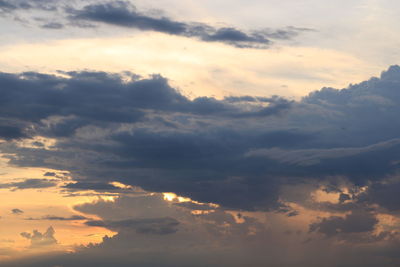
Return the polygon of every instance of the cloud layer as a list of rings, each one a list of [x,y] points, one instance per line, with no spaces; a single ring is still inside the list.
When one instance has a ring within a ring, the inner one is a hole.
[[[355,184],[361,186],[373,181],[379,181],[396,173],[399,148],[398,130],[399,126],[395,118],[400,98],[397,88],[400,67],[394,66],[378,78],[341,90],[326,88],[311,94],[298,103],[275,97],[228,97],[222,100],[206,97],[189,99],[170,86],[165,78],[154,76],[144,79],[131,74],[124,76],[99,72],[67,72],[58,76],[35,73],[11,74],[1,73],[0,80],[2,93],[1,120],[3,127],[16,127],[26,136],[42,136],[58,140],[52,149],[15,147],[12,142],[2,144],[4,151],[11,151],[18,156],[10,156],[12,163],[23,166],[50,167],[72,171],[79,183],[65,185],[70,189],[86,188],[109,190],[114,189],[108,182],[116,180],[128,185],[139,186],[151,191],[173,192],[204,202],[211,202],[234,208],[251,209],[280,208],[278,189],[282,184],[314,179],[325,180],[337,176],[345,177]],[[4,140],[20,139],[20,133],[13,136],[3,134]],[[52,164],[44,163],[48,157],[60,158]],[[21,188],[22,184],[8,184],[4,186]],[[80,155],[76,162],[71,154]]]
[[[342,255],[338,264],[351,259],[355,266],[366,264],[365,260],[358,260],[335,247],[336,243],[345,244],[346,249],[357,247],[357,254],[368,255],[368,262],[377,264],[379,255],[370,253],[368,246],[378,247],[388,253],[397,249],[399,231],[388,220],[396,220],[399,208],[397,198],[400,139],[396,114],[400,112],[400,66],[392,66],[379,77],[342,89],[324,88],[298,101],[291,101],[278,97],[231,96],[220,99],[209,97],[189,98],[170,86],[167,79],[157,75],[145,78],[129,73],[115,74],[100,72],[60,72],[56,75],[36,73],[0,74],[0,90],[3,95],[0,116],[3,127],[17,127],[24,137],[3,134],[2,152],[15,166],[49,168],[69,173],[73,180],[60,185],[64,193],[88,191],[101,193],[112,192],[122,194],[113,202],[99,201],[73,207],[77,211],[88,216],[43,216],[27,220],[71,221],[82,222],[87,227],[104,228],[117,232],[117,236],[104,238],[101,244],[86,248],[70,257],[63,255],[48,260],[54,265],[72,260],[81,265],[94,255],[103,254],[105,250],[122,259],[120,266],[138,264],[153,266],[152,255],[165,252],[166,245],[173,242],[171,258],[165,257],[166,266],[186,266],[188,254],[211,259],[207,266],[219,266],[214,259],[224,258],[224,265],[252,263],[257,267],[266,262],[287,266],[299,260],[295,255],[284,265],[269,254],[252,248],[270,246],[265,240],[274,240],[280,244],[276,249],[280,252],[292,238],[312,251],[333,250]],[[42,179],[27,179],[1,184],[2,188],[17,189],[56,187],[57,181]],[[22,234],[33,242],[55,245],[54,231]],[[168,203],[158,194],[134,190],[138,186],[150,192],[173,192],[194,201]],[[275,237],[258,213],[268,217],[283,234]],[[292,221],[302,222],[302,229],[288,230],[281,224],[282,220],[288,224]],[[220,255],[234,255],[245,248],[242,261]],[[141,246],[126,246],[133,239],[142,241]],[[215,244],[215,253],[208,253],[206,249]],[[318,194],[326,197],[330,201],[318,201]],[[320,266],[325,255],[321,255],[315,266]],[[150,251],[142,251],[142,244],[148,244]],[[192,240],[200,240],[202,245],[194,246]],[[45,176],[56,177],[56,173],[46,172]],[[136,253],[138,261],[132,261],[131,254]],[[392,255],[385,260],[396,262]],[[186,248],[184,255],[178,253],[182,248]],[[294,251],[300,254],[299,244]],[[39,136],[44,144],[37,144]]]
[[[51,30],[60,30],[70,26],[87,29],[100,27],[101,24],[119,27],[127,29],[134,29],[142,31],[151,31],[191,38],[207,42],[217,42],[222,43],[240,48],[260,48],[265,49],[270,47],[274,40],[291,40],[303,32],[312,31],[311,29],[290,26],[280,29],[273,30],[267,28],[249,31],[245,31],[232,26],[220,27],[216,27],[204,23],[192,22],[183,22],[166,17],[162,15],[157,16],[151,15],[138,11],[133,3],[129,1],[83,1],[83,5],[74,5],[74,3],[65,3],[62,1],[51,1],[43,0],[39,1],[25,0],[14,1],[2,0],[0,3],[0,14],[7,15],[12,15],[17,19],[22,20],[19,16],[20,11],[47,11],[50,15],[46,17],[34,17],[32,24],[39,22],[41,28]],[[28,21],[28,17],[23,16],[25,23]]]

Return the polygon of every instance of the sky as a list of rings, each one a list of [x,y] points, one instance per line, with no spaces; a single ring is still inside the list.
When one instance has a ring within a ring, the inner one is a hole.
[[[392,0],[349,0],[345,1],[297,0],[222,0],[216,1],[134,0],[0,0],[0,267],[120,267],[137,266],[176,267],[182,266],[317,267],[400,266],[400,124],[397,115],[400,111],[400,32],[397,26],[400,2]]]

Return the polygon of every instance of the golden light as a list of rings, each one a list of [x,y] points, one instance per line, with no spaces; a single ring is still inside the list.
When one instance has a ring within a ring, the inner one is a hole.
[[[115,182],[108,183],[116,187],[123,189],[133,189],[133,187],[129,185],[126,185],[122,183],[114,181]]]
[[[164,200],[172,202],[173,201],[177,198],[177,195],[173,193],[163,193]]]

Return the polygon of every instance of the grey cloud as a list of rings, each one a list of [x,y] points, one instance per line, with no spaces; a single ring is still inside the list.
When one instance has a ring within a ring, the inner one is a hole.
[[[170,87],[166,79],[156,75],[148,79],[135,80],[124,82],[121,76],[100,72],[72,72],[62,73],[70,78],[30,72],[17,75],[4,73],[0,73],[0,89],[3,94],[0,110],[5,118],[28,122],[38,122],[51,116],[59,116],[57,120],[47,120],[45,126],[51,129],[55,134],[60,136],[72,134],[78,128],[89,123],[99,122],[131,123],[141,121],[145,117],[144,109],[168,112],[179,112],[202,115],[209,114],[219,114],[223,116],[266,116],[278,114],[286,109],[290,108],[290,101],[278,98],[269,100],[270,107],[249,111],[245,111],[236,106],[224,101],[220,101],[213,98],[197,98],[192,101],[187,98],[174,89]],[[136,79],[135,74],[129,78]]]
[[[120,188],[108,183],[80,182],[75,182],[77,183],[72,183],[66,184],[63,188],[71,190],[80,190],[78,191],[84,190],[88,190],[105,191],[109,191],[118,190],[122,189]]]
[[[0,184],[0,188],[5,188],[14,190],[35,189],[46,188],[53,187],[57,186],[58,182],[56,180],[42,179],[24,179],[26,180],[20,182],[16,182],[4,183]]]
[[[118,231],[126,231],[133,230],[140,234],[152,234],[161,235],[172,234],[179,230],[178,229],[179,222],[175,219],[166,217],[168,218],[162,218],[140,219],[132,219],[117,221],[87,221],[85,224],[89,226],[103,227]]]
[[[385,150],[392,147],[398,146],[400,143],[400,139],[395,139],[372,145],[366,147],[348,148],[317,149],[292,150],[286,151],[277,149],[261,150],[250,151],[247,155],[251,157],[254,156],[263,156],[275,159],[281,162],[287,163],[295,165],[306,166],[315,165],[326,159],[330,159],[350,157],[360,154],[367,153],[371,151],[380,150],[382,149]]]
[[[267,29],[260,31],[263,34],[270,38],[275,39],[289,40],[299,35],[300,33],[305,32],[312,32],[316,31],[314,29],[297,27],[291,26],[286,27],[288,28],[275,30],[273,29]]]
[[[71,26],[78,27],[84,29],[99,27],[99,23],[131,29],[137,29],[143,31],[153,31],[173,35],[191,38],[206,42],[220,42],[240,48],[258,48],[265,49],[270,47],[274,43],[270,40],[291,40],[300,34],[312,30],[305,28],[295,27],[291,26],[279,29],[268,29],[245,31],[231,26],[221,27],[215,27],[204,23],[192,22],[182,22],[163,16],[155,16],[146,14],[137,10],[135,6],[129,1],[103,1],[99,2],[87,1],[83,1],[83,7],[73,2],[69,3],[62,1],[36,0],[0,0],[0,11],[4,14],[13,14],[15,18],[28,22],[31,20],[19,11],[28,10],[50,11],[52,15],[58,16],[56,21],[35,18],[34,20],[45,21],[46,23],[38,25],[43,29],[58,30]]]
[[[186,208],[192,210],[213,210],[216,208],[212,206],[207,204],[200,204],[192,202],[181,202],[179,203],[175,203],[175,205],[181,207]]]
[[[45,29],[56,29],[56,30],[64,28],[64,25],[62,23],[54,22],[48,22],[50,23],[43,24],[41,27]]]
[[[147,31],[155,31],[169,34],[194,38],[208,42],[219,42],[229,44],[237,47],[266,48],[272,43],[269,39],[291,39],[304,30],[301,28],[291,27],[274,31],[259,31],[247,32],[231,27],[216,28],[202,23],[188,23],[176,21],[165,17],[152,17],[137,11],[135,6],[126,1],[114,1],[100,4],[91,4],[79,9],[70,8],[66,10],[70,14],[69,18],[73,21],[79,20],[93,22],[99,22],[112,25],[137,29]]]
[[[342,242],[338,246],[332,238],[314,239],[305,243],[304,239],[308,234],[295,229],[287,230],[280,220],[273,222],[280,216],[272,213],[268,214],[268,224],[263,223],[256,219],[243,215],[241,223],[236,222],[233,215],[222,210],[202,216],[187,216],[190,211],[181,209],[174,215],[179,217],[179,230],[171,234],[148,234],[138,233],[135,229],[144,222],[157,224],[166,218],[155,217],[150,220],[141,217],[151,211],[142,197],[138,199],[121,197],[114,203],[100,201],[96,203],[86,203],[87,209],[95,208],[99,217],[114,217],[110,222],[116,222],[119,233],[112,237],[104,237],[101,244],[78,248],[75,253],[70,253],[46,256],[42,255],[37,258],[20,259],[0,265],[10,267],[16,266],[20,267],[53,266],[59,265],[64,266],[127,266],[245,266],[320,266],[379,266],[392,267],[396,259],[397,244],[395,240],[388,241],[390,235],[387,231],[374,238],[369,231],[355,232],[351,222],[347,222],[345,235],[370,235],[369,245],[356,243]],[[167,205],[160,196],[148,195],[147,199],[152,207],[161,205],[164,213],[176,213],[176,205]],[[90,222],[95,226],[104,227],[108,220]],[[289,246],[294,253],[288,253],[286,258],[280,253]],[[141,214],[133,219],[120,219],[130,214]],[[113,208],[125,211],[120,214],[113,213]],[[357,215],[364,226],[363,218],[368,218],[368,216]],[[392,255],[382,254],[392,252]]]
[[[343,218],[343,217],[334,216],[332,217],[322,219],[321,221],[310,225],[310,231],[314,232],[315,231],[323,234],[330,237],[340,234],[345,234],[358,233],[369,232],[373,230],[378,221],[374,214],[361,210],[356,210],[351,213]]]
[[[218,29],[213,29],[212,33],[207,33],[205,32],[201,33],[197,32],[200,36],[201,40],[212,42],[221,42],[230,44],[240,48],[255,47],[263,48],[267,48],[271,41],[261,34],[249,34],[234,28],[222,28]],[[189,35],[193,35],[193,33],[189,33]]]
[[[351,200],[351,196],[350,195],[341,193],[339,197],[339,202],[342,203],[348,200]]]
[[[177,34],[179,35],[184,33],[186,29],[186,24],[173,21],[167,18],[154,18],[138,13],[133,5],[128,2],[120,1],[108,2],[110,3],[87,5],[81,10],[70,9],[68,13],[71,13],[72,19],[79,19],[106,23],[120,26],[137,28],[143,30],[152,30],[172,34]]]
[[[17,8],[16,6],[12,4],[8,1],[4,0],[0,0],[0,10],[4,12],[7,11],[13,10]]]
[[[55,231],[51,226],[43,233],[42,233],[34,229],[32,233],[26,232],[21,233],[21,236],[31,241],[31,247],[36,248],[34,247],[39,247],[53,245],[57,244],[57,241],[55,237],[54,238]]]
[[[25,220],[41,220],[58,221],[78,221],[87,220],[88,218],[84,216],[78,215],[73,215],[69,217],[56,216],[52,215],[48,215],[38,218],[28,218]]]
[[[24,213],[25,212],[19,209],[15,208],[16,209],[12,209],[11,212],[12,214],[19,215]]]
[[[396,212],[400,210],[400,206],[399,204],[400,198],[399,194],[400,186],[400,182],[378,182],[372,184],[368,186],[367,190],[357,199],[361,202],[372,204],[377,204],[391,212]]]
[[[2,138],[6,140],[17,139],[28,137],[28,135],[24,132],[23,128],[17,127],[19,126],[5,125],[0,125],[0,138]]]
[[[382,179],[387,175],[395,174],[397,168],[396,164],[393,164],[393,160],[397,159],[397,156],[400,151],[400,146],[399,139],[395,139],[363,147],[332,148],[324,149],[284,150],[276,148],[268,149],[263,149],[249,152],[246,156],[253,157],[266,157],[277,161],[286,165],[291,166],[287,171],[288,174],[297,175],[302,173],[315,176],[334,176],[345,175],[358,185],[365,185],[368,180]]]
[[[298,216],[300,213],[297,211],[292,211],[288,213],[287,216],[290,217]]]
[[[48,11],[55,11],[60,1],[56,0],[55,1],[49,0],[0,0],[0,10],[4,12],[12,12],[18,10],[23,10],[36,9]]]

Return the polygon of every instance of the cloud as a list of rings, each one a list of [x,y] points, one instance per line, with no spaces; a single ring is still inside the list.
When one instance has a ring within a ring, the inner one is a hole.
[[[153,192],[172,192],[205,203],[215,203],[231,209],[256,210],[279,210],[285,207],[280,198],[280,188],[287,184],[300,184],[311,181],[317,184],[335,181],[339,176],[355,186],[367,186],[371,183],[384,181],[387,177],[396,175],[400,151],[398,132],[400,128],[395,114],[400,113],[400,94],[398,88],[400,84],[400,67],[394,65],[377,78],[339,90],[327,88],[312,93],[300,101],[291,101],[277,97],[231,96],[221,99],[209,97],[188,98],[170,86],[165,78],[155,75],[148,78],[140,78],[130,73],[115,74],[100,72],[60,72],[60,76],[29,72],[21,74],[0,74],[0,83],[3,96],[0,108],[5,119],[12,119],[25,126],[30,136],[42,136],[55,138],[56,142],[52,149],[41,147],[30,148],[17,146],[14,140],[2,144],[2,149],[12,164],[57,169],[69,171],[76,182],[66,185],[66,189],[82,190],[89,189],[102,191],[114,189],[110,182],[117,181],[127,185],[138,186]],[[340,208],[350,207],[347,200]]]
[[[19,215],[24,213],[25,212],[19,209],[15,208],[16,209],[12,209],[11,212],[12,214]]]
[[[14,17],[27,23],[45,22],[38,25],[43,29],[60,30],[70,26],[78,27],[82,29],[94,28],[98,27],[102,24],[144,31],[153,31],[162,33],[190,38],[194,38],[201,41],[222,43],[240,48],[260,48],[264,49],[269,48],[272,44],[272,40],[292,40],[300,34],[312,30],[310,29],[290,26],[285,28],[275,30],[271,29],[265,29],[248,31],[244,31],[232,26],[220,27],[215,27],[204,23],[192,22],[182,22],[163,16],[159,16],[149,15],[139,11],[136,8],[130,1],[103,1],[99,3],[88,1],[82,1],[84,5],[77,5],[73,2],[67,4],[62,1],[34,0],[0,0],[0,11],[4,14],[12,14]],[[33,18],[33,22],[29,22],[31,19],[19,11],[29,10],[30,12],[41,11],[48,11],[50,15],[58,16],[56,22],[51,17],[45,18],[37,16]]]
[[[40,232],[34,229],[32,233],[25,232],[21,233],[21,236],[31,241],[31,247],[34,248],[38,247],[54,245],[58,243],[54,236],[55,232],[55,230],[51,226],[43,233]]]
[[[66,11],[69,13],[69,18],[74,24],[77,20],[83,21],[94,22],[129,28],[133,28],[145,31],[154,31],[174,35],[196,38],[203,41],[210,42],[219,42],[224,43],[238,47],[263,48],[268,48],[271,43],[270,39],[279,39],[283,40],[291,39],[301,33],[310,29],[291,27],[274,31],[269,30],[246,32],[233,27],[216,28],[212,26],[202,23],[188,23],[176,21],[166,17],[155,17],[144,14],[138,11],[132,3],[125,1],[112,1],[99,4],[89,4],[80,9],[71,8]]]
[[[36,9],[48,11],[54,11],[57,9],[57,5],[59,1],[39,0],[0,0],[0,11],[7,13],[13,12],[17,10],[25,10]]]
[[[56,180],[42,179],[25,179],[24,181],[18,182],[4,183],[0,184],[0,188],[7,189],[18,190],[31,189],[35,189],[48,188],[57,186],[58,182]]]
[[[143,219],[135,219],[116,221],[106,221],[108,222],[98,220],[88,221],[85,224],[89,226],[103,227],[107,228],[111,230],[121,231],[121,229],[128,230],[133,230],[137,233],[144,234],[152,234],[161,235],[172,234],[179,230],[177,228],[180,222],[172,218],[165,218]]]
[[[2,138],[6,140],[17,139],[28,137],[24,132],[23,129],[16,126],[8,125],[0,125],[0,138]]]
[[[120,1],[115,1],[102,4],[94,4],[85,6],[82,10],[69,10],[72,16],[72,19],[79,19],[106,23],[120,26],[137,28],[143,30],[152,30],[172,34],[183,34],[186,29],[186,24],[173,21],[167,18],[152,18],[148,16],[137,13],[135,7],[128,2]]]
[[[131,81],[125,82],[122,76],[103,72],[66,72],[60,74],[68,76],[64,77],[31,72],[17,74],[0,73],[0,86],[4,97],[1,101],[1,110],[6,118],[24,122],[42,122],[42,126],[50,128],[55,135],[63,136],[73,134],[76,129],[88,124],[96,122],[132,123],[141,121],[145,115],[144,110],[150,110],[168,112],[178,112],[201,115],[212,114],[218,114],[222,116],[243,116],[247,117],[275,115],[290,107],[290,101],[279,98],[271,98],[269,107],[247,111],[227,102],[205,97],[190,100],[169,85],[166,79],[158,75],[145,79],[135,80],[136,76],[131,74],[127,77]],[[14,105],[22,104],[21,100],[25,106],[18,108]]]
[[[400,188],[400,183],[397,181],[393,182],[389,182],[379,183],[381,182],[374,183],[368,186],[367,190],[359,197],[359,201],[361,202],[373,204],[377,204],[383,208],[384,208],[391,212],[395,212],[400,210],[398,191]]]
[[[80,190],[78,191],[87,190],[106,191],[121,190],[121,188],[108,183],[95,183],[81,182],[78,182],[74,183],[68,183],[62,187],[71,190]]]
[[[13,10],[17,8],[16,6],[12,4],[7,1],[3,0],[0,0],[0,10],[3,12],[7,12],[11,10]]]
[[[65,217],[52,215],[48,215],[38,218],[29,218],[25,220],[41,220],[58,221],[78,221],[87,220],[88,218],[84,216],[78,215],[73,215],[69,217]]]
[[[164,201],[161,194],[150,194],[137,197],[122,196],[113,202],[101,200],[77,206],[101,218],[101,220],[87,222],[94,227],[111,227],[119,233],[111,237],[104,237],[100,244],[77,248],[75,252],[55,255],[42,255],[36,258],[18,259],[0,266],[64,266],[86,266],[95,264],[97,266],[243,266],[333,266],[349,265],[354,266],[383,266],[392,266],[397,260],[394,252],[398,250],[397,244],[387,232],[376,237],[371,232],[375,225],[374,215],[367,211],[359,212],[355,211],[341,220],[334,218],[328,218],[334,226],[330,228],[340,228],[342,232],[326,238],[318,238],[319,233],[309,233],[301,228],[306,217],[299,218],[301,214],[289,218],[276,213],[254,213],[255,217],[248,213],[244,213],[238,222],[233,213],[219,208],[209,214],[193,215],[189,210]],[[160,229],[171,224],[180,230],[167,234],[161,234]],[[291,251],[283,259],[280,252],[287,248]],[[136,230],[142,227],[146,229],[143,233]],[[348,237],[346,239],[337,239],[339,235]],[[361,236],[365,239],[357,240],[354,236]],[[284,217],[284,221],[278,219]]]
[[[56,22],[48,22],[50,23],[43,24],[41,27],[45,29],[54,29],[58,30],[64,28],[64,25],[60,23]]]
[[[356,210],[351,213],[343,218],[335,216],[327,218],[322,219],[320,222],[314,223],[310,225],[310,231],[316,231],[330,237],[341,234],[360,233],[368,232],[373,231],[375,226],[378,222],[374,214],[370,212],[366,212],[362,210]]]

